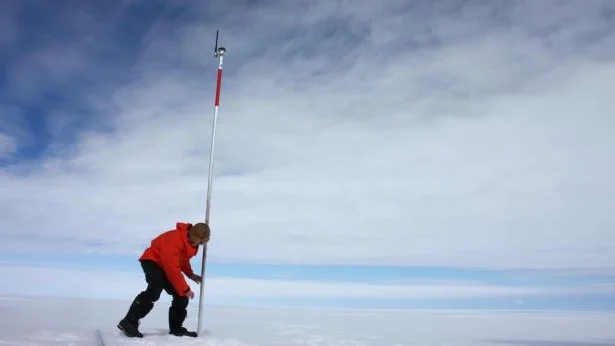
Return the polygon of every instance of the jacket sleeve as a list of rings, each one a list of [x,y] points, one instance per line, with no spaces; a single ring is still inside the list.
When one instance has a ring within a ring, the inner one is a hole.
[[[180,296],[184,296],[190,291],[190,287],[186,282],[182,274],[182,271],[179,254],[176,252],[180,250],[177,250],[166,247],[162,247],[160,251],[160,256],[162,264],[162,268],[166,275],[168,280],[172,285],[175,290]]]
[[[186,261],[182,268],[181,268],[183,273],[189,277],[194,274],[193,271],[193,270],[189,261]]]

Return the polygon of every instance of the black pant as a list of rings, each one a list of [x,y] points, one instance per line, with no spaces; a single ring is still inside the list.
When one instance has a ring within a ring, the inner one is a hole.
[[[170,331],[178,330],[182,325],[187,315],[188,297],[179,295],[175,290],[162,269],[155,261],[145,260],[141,262],[147,284],[147,288],[136,296],[125,318],[134,325],[138,325],[138,321],[147,315],[153,307],[155,302],[158,301],[163,290],[173,297],[171,305],[168,312],[169,325]]]

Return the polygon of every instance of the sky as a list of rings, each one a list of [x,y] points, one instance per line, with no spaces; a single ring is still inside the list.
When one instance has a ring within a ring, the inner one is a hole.
[[[220,44],[227,48],[216,138],[211,214],[212,239],[207,252],[205,294],[212,303],[401,308],[614,309],[615,277],[615,176],[613,99],[611,90],[615,85],[615,4],[611,1],[395,1],[380,2],[322,1],[224,1],[171,3],[159,1],[6,1],[0,4],[0,273],[0,292],[132,299],[145,285],[137,259],[154,236],[174,227],[177,221],[195,222],[204,220],[217,60],[213,55],[215,32],[220,29]],[[199,273],[201,251],[191,262]]]

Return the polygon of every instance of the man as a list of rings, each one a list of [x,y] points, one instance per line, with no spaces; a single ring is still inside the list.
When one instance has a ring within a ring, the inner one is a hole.
[[[176,229],[164,232],[152,240],[150,247],[146,249],[139,259],[144,272],[147,284],[147,288],[136,296],[126,315],[118,324],[118,328],[130,337],[143,337],[138,328],[141,319],[145,317],[152,309],[155,303],[160,297],[162,290],[172,296],[172,302],[168,312],[169,333],[178,336],[187,336],[196,337],[197,333],[193,331],[188,331],[183,325],[187,312],[188,299],[194,298],[194,294],[185,280],[182,273],[199,285],[202,279],[199,275],[194,274],[189,260],[197,254],[199,245],[209,242],[211,230],[206,223],[197,223],[193,225],[189,223],[177,222]]]

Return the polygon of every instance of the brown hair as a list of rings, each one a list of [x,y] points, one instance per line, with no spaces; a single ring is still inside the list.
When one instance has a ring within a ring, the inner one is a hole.
[[[194,243],[198,243],[205,239],[209,239],[210,237],[210,233],[211,233],[209,225],[201,222],[202,223],[197,223],[192,226],[189,230],[189,234],[190,238]]]

